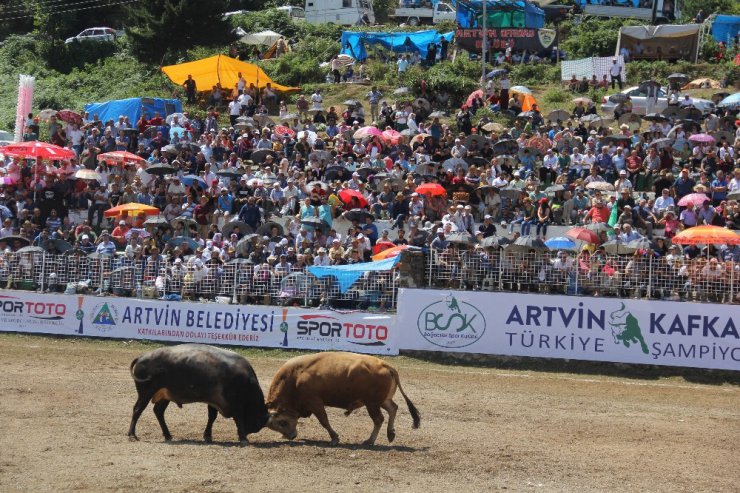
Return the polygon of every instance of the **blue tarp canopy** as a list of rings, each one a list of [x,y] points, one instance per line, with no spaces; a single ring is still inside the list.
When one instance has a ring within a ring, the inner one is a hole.
[[[418,52],[422,59],[426,58],[428,44],[433,43],[439,45],[443,37],[451,43],[454,33],[441,34],[433,30],[425,30],[427,31],[386,33],[374,32],[357,32],[343,31],[341,39],[342,53],[361,61],[367,59],[366,44],[378,44],[397,53],[403,53]]]
[[[545,21],[545,14],[543,10],[533,3],[521,0],[486,0],[486,13],[487,19],[486,24],[487,28],[525,28],[540,29],[544,27]],[[457,2],[457,22],[459,27],[463,29],[474,29],[483,27],[483,0],[463,0]]]
[[[732,39],[737,35],[740,30],[740,16],[722,15],[718,15],[715,19],[712,25],[712,35],[715,41],[727,44],[731,43]]]
[[[152,118],[157,111],[162,118],[173,113],[182,112],[182,103],[177,99],[168,99],[140,97],[118,100],[113,100],[101,103],[92,103],[85,105],[85,111],[89,112],[91,117],[96,113],[100,120],[104,122],[111,120],[117,121],[119,116],[128,116],[130,121],[134,124],[140,117],[143,108],[146,113],[147,118]]]
[[[329,276],[335,276],[338,282],[340,291],[343,295],[364,273],[374,271],[386,271],[392,269],[400,259],[400,255],[391,258],[375,262],[370,262],[327,267],[317,266],[309,266],[307,270],[313,275],[318,278]]]

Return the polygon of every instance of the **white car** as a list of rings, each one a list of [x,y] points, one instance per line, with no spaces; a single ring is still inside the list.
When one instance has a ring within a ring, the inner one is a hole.
[[[66,39],[65,43],[67,44],[75,42],[88,41],[99,41],[112,42],[117,38],[118,34],[114,29],[106,27],[95,27],[93,28],[89,28],[84,30],[76,36]]]
[[[620,92],[630,96],[632,102],[633,108],[632,112],[640,115],[646,115],[646,93],[636,86],[626,89]],[[714,111],[715,107],[714,103],[708,100],[696,98],[692,98],[693,106],[705,114]],[[662,89],[660,89],[657,103],[654,112],[659,113],[666,109],[668,105],[667,93]],[[609,100],[609,96],[605,96],[600,107],[603,114],[613,114],[615,108],[618,104]],[[679,102],[685,98],[682,93],[679,98]]]

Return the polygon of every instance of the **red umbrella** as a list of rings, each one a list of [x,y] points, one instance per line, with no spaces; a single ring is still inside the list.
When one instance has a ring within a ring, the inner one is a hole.
[[[296,134],[294,130],[284,125],[277,125],[279,126],[275,126],[273,130],[274,134],[281,138],[287,136],[291,137],[291,138],[295,137]]]
[[[696,205],[698,206],[704,203],[704,201],[709,199],[705,194],[701,193],[693,193],[686,195],[679,200],[678,205],[682,207],[687,207],[691,205]]]
[[[67,109],[64,109],[59,111],[56,115],[58,119],[66,122],[81,125],[83,124],[83,120],[81,115],[71,110]]]
[[[359,200],[359,208],[367,207],[368,203],[364,196],[358,191],[351,189],[345,189],[339,192],[339,198],[346,204],[350,204],[353,198]]]
[[[382,251],[372,256],[373,261],[378,261],[398,256],[405,250],[410,246],[408,245],[399,245]]]
[[[389,241],[380,241],[376,243],[376,244],[372,249],[373,256],[374,255],[376,255],[386,250],[396,247],[397,246],[393,243]]]
[[[2,153],[10,156],[21,157],[26,159],[47,160],[64,160],[76,157],[74,150],[61,147],[48,143],[37,141],[25,142],[9,144],[2,149]]]
[[[142,163],[146,161],[145,159],[135,154],[129,152],[123,151],[114,151],[102,154],[97,156],[98,161],[105,161],[106,163],[125,164],[138,163]]]
[[[566,236],[576,240],[580,240],[595,244],[601,241],[599,237],[595,232],[585,228],[581,227],[575,227],[566,232]]]
[[[418,186],[415,190],[418,194],[430,195],[445,196],[447,193],[445,189],[440,184],[434,183],[425,183]]]

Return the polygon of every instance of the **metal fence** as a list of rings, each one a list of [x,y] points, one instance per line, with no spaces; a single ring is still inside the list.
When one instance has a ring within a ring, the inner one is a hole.
[[[513,249],[494,249],[466,248],[449,248],[440,252],[432,251],[427,258],[428,287],[449,289],[565,294],[570,295],[584,295],[724,303],[740,303],[740,263],[703,258],[688,259],[683,256],[668,256],[656,257],[639,253],[630,256],[544,251],[517,251]]]
[[[46,292],[81,293],[127,297],[177,299],[203,301],[217,301],[225,303],[324,306],[345,309],[368,309],[395,310],[399,275],[397,270],[364,273],[344,294],[340,291],[338,281],[332,277],[318,279],[301,268],[291,268],[266,264],[253,264],[240,259],[230,263],[205,262],[201,265],[195,262],[160,259],[134,259],[119,255],[56,255],[37,251],[18,253],[5,253],[0,255],[0,287]]]
[[[399,270],[365,273],[343,294],[335,277],[316,278],[301,268],[284,269],[277,265],[253,264],[240,260],[224,264],[207,262],[201,266],[191,261],[182,262],[162,259],[132,259],[124,256],[86,255],[54,255],[44,252],[6,253],[0,255],[0,287],[46,292],[82,293],[128,297],[175,299],[247,304],[326,306],[342,309],[370,309],[395,310],[401,275]],[[703,258],[688,259],[683,256],[608,255],[521,251],[510,249],[485,249],[470,247],[431,251],[425,258],[427,285],[432,288],[491,291],[502,291],[728,303],[740,303],[740,263]]]

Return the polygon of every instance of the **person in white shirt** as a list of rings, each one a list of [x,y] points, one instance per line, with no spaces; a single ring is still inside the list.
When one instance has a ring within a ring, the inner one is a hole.
[[[404,72],[408,69],[409,63],[406,58],[405,55],[401,55],[398,60],[397,63],[397,69],[399,74]]]
[[[609,71],[611,78],[611,86],[612,90],[615,89],[615,84],[618,84],[620,90],[624,89],[623,88],[622,77],[621,78],[622,72],[622,68],[617,58],[616,57],[612,59],[612,64]]]
[[[415,120],[416,116],[414,113],[410,113],[406,123],[408,129],[411,133],[411,135],[414,135],[418,133],[418,126]]]
[[[322,97],[319,89],[316,89],[314,93],[311,96],[311,100],[313,104],[313,109],[321,109],[322,107],[323,98]]]
[[[739,191],[740,189],[740,168],[736,168],[734,171],[734,176],[730,182],[728,188],[728,192]]]
[[[686,94],[684,97],[684,99],[680,101],[679,105],[682,107],[688,107],[693,106],[694,102],[690,95]]]
[[[675,203],[674,199],[670,195],[668,189],[663,189],[660,197],[656,198],[652,211],[656,216],[660,217],[670,208],[675,207]]]
[[[242,109],[241,104],[237,98],[236,98],[230,102],[228,106],[230,121],[230,125],[232,126],[236,125],[238,116],[239,117]]]
[[[328,257],[326,249],[322,247],[317,250],[317,255],[313,259],[313,265],[318,266],[326,266],[330,265],[329,257]]]

